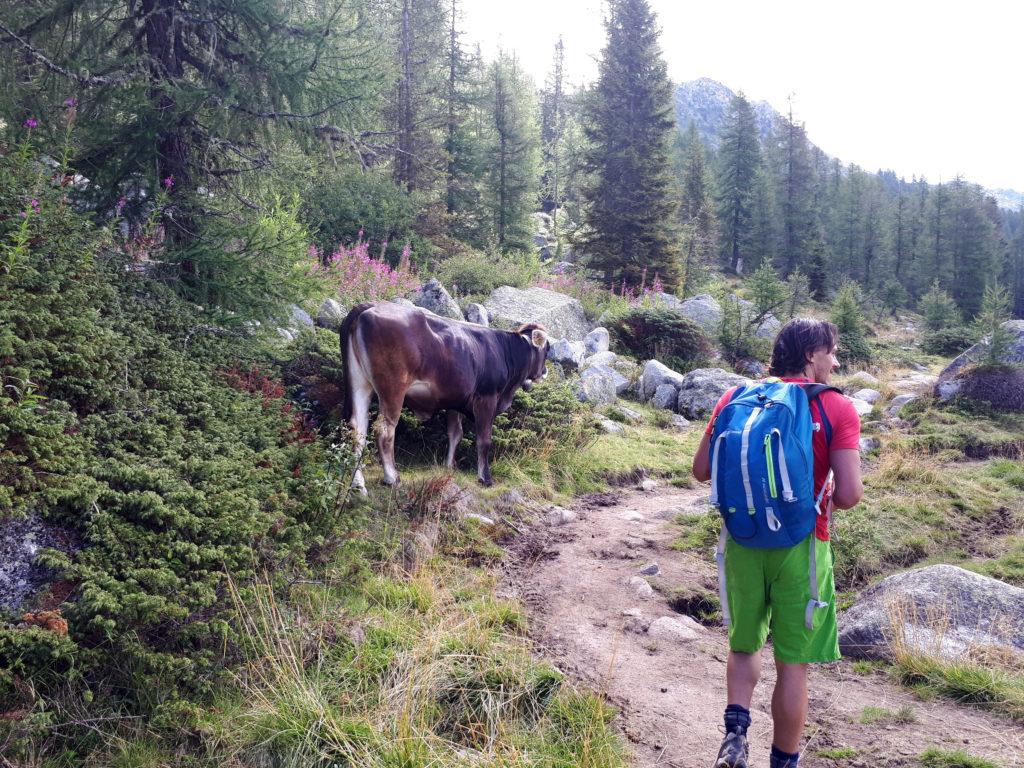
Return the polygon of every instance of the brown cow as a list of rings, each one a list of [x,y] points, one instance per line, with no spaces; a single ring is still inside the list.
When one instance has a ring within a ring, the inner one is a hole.
[[[492,485],[489,461],[493,420],[509,408],[518,388],[528,389],[546,375],[545,364],[549,343],[544,329],[536,324],[523,325],[515,333],[443,318],[421,309],[385,301],[358,305],[350,311],[339,329],[345,384],[344,417],[354,430],[357,450],[361,453],[365,446],[371,397],[377,394],[380,414],[376,430],[385,483],[392,486],[399,478],[394,459],[394,435],[403,404],[423,421],[442,409],[447,411],[448,441],[447,467],[453,467],[455,451],[462,436],[462,415],[470,416],[475,423],[479,481],[485,485]],[[365,484],[361,472],[357,472],[352,485],[365,492]]]

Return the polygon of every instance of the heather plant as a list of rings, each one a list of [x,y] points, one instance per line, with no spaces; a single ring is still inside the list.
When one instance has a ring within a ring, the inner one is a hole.
[[[617,348],[624,349],[634,356],[643,359],[655,358],[672,367],[693,367],[688,362],[707,358],[712,352],[711,344],[702,330],[695,322],[670,309],[654,306],[634,306],[613,321],[609,328]]]
[[[408,243],[403,249],[398,265],[392,268],[385,259],[387,243],[383,243],[376,258],[371,254],[369,241],[364,239],[361,229],[356,242],[350,246],[340,245],[328,256],[315,245],[309,246],[309,255],[316,265],[315,269],[331,287],[332,294],[343,306],[352,306],[360,302],[385,300],[402,296],[418,287],[420,283],[409,264],[410,250]]]

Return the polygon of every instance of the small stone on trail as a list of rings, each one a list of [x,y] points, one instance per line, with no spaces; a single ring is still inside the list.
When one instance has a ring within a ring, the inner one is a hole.
[[[646,566],[640,570],[640,574],[643,575],[655,576],[660,574],[660,566],[656,563],[651,563]]]
[[[677,431],[685,431],[691,426],[691,422],[682,415],[677,414],[672,417],[670,425],[671,428]]]
[[[577,513],[559,506],[554,506],[547,512],[547,522],[551,525],[564,525],[576,521],[578,517]]]
[[[491,518],[481,514],[471,512],[464,515],[464,519],[477,521],[483,525],[494,525],[495,521]]]
[[[630,522],[639,522],[643,520],[643,515],[639,512],[635,510],[627,510],[622,516],[623,519]]]
[[[618,434],[623,432],[623,427],[614,421],[604,418],[602,418],[597,421],[598,425],[605,433],[612,434]]]
[[[699,631],[678,619],[667,616],[663,616],[652,622],[648,629],[648,635],[657,639],[679,643],[689,642],[698,639],[700,635]]]
[[[652,597],[654,593],[653,589],[647,581],[640,577],[634,576],[629,579],[627,583],[630,588],[642,599],[646,599]]]
[[[639,483],[639,489],[645,492],[653,492],[658,486],[657,482],[650,478],[646,478]]]

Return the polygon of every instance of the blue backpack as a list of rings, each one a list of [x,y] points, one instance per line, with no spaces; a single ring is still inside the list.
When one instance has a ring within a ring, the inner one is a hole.
[[[821,494],[815,499],[814,489],[812,435],[816,427],[812,420],[810,403],[825,391],[838,389],[826,385],[787,383],[777,379],[769,380],[736,390],[715,421],[710,444],[711,470],[711,503],[722,515],[726,529],[737,543],[752,548],[784,548],[800,543],[814,530],[821,500],[828,482],[824,483]],[[822,407],[820,411],[827,444],[831,442],[831,426]]]

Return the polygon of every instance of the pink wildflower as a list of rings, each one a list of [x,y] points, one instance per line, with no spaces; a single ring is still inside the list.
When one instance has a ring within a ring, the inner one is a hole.
[[[76,98],[70,97],[63,102],[63,106],[67,108],[72,109],[76,107],[78,103]]]
[[[175,175],[171,174],[163,180],[163,184],[166,189],[169,190],[173,187],[174,183],[174,176]]]
[[[38,120],[34,118],[30,117],[24,121],[24,126],[30,129],[36,128],[39,124]]]
[[[115,212],[117,216],[121,216],[125,207],[127,203],[127,199],[125,196],[121,196],[118,200],[115,206]]]
[[[38,200],[33,198],[30,202],[30,206],[35,213],[40,213],[40,204]]]

